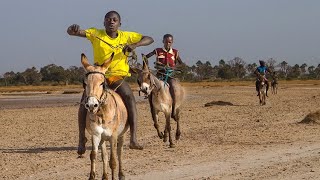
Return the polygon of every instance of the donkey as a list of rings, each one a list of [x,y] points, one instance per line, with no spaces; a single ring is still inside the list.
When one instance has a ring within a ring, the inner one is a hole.
[[[260,105],[266,105],[266,88],[267,86],[265,76],[261,75],[258,78],[258,85],[259,99]]]
[[[81,62],[87,73],[84,82],[85,90],[86,94],[85,107],[88,111],[86,119],[86,128],[91,136],[92,142],[92,150],[90,156],[91,164],[91,168],[89,180],[94,180],[96,175],[96,165],[95,165],[97,158],[98,147],[100,143],[101,148],[103,165],[103,174],[102,179],[107,180],[107,171],[108,155],[106,147],[106,141],[110,141],[110,159],[109,163],[112,173],[112,179],[115,179],[115,173],[118,159],[119,166],[118,179],[125,179],[124,173],[122,169],[122,154],[124,139],[124,134],[128,131],[129,125],[127,121],[128,117],[126,108],[120,96],[115,92],[109,88],[106,81],[105,74],[112,60],[113,55],[100,66],[93,66],[88,63],[87,57],[83,54],[81,54]],[[117,155],[115,154],[115,150],[117,151]],[[116,155],[119,158],[116,160]]]
[[[170,121],[171,117],[176,121],[177,125],[176,131],[176,135],[175,139],[179,140],[181,134],[180,127],[180,107],[184,99],[185,93],[184,89],[177,80],[171,78],[174,90],[175,98],[174,110],[172,106],[173,101],[170,93],[169,88],[167,83],[158,79],[155,75],[151,73],[146,61],[144,61],[142,70],[138,70],[138,83],[142,92],[145,93],[148,98],[151,110],[152,117],[154,124],[154,126],[160,139],[163,139],[163,142],[167,142],[169,135],[169,147],[174,148],[175,144],[172,139],[171,130],[171,126]],[[164,133],[160,131],[158,122],[159,116],[159,112],[163,112],[165,116],[166,120],[165,126]]]
[[[271,83],[271,86],[272,94],[277,94],[278,87],[278,83],[277,79],[273,79]]]

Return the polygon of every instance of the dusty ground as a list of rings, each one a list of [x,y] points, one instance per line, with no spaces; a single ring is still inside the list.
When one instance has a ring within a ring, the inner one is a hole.
[[[309,113],[320,109],[320,86],[313,84],[295,85],[281,85],[278,95],[269,95],[266,106],[260,107],[253,86],[225,86],[221,87],[209,86],[187,86],[188,97],[183,107],[182,120],[182,136],[175,149],[170,148],[157,137],[151,118],[147,102],[139,97],[138,102],[139,116],[138,133],[140,142],[145,145],[145,149],[141,151],[128,149],[128,140],[126,144],[124,154],[125,171],[127,179],[260,179],[320,179],[320,151],[319,124],[301,124],[297,123]],[[76,151],[77,141],[77,104],[80,94],[61,95],[57,94],[38,94],[26,96],[1,94],[0,99],[0,179],[12,180],[25,179],[58,179],[87,179],[90,167],[89,150],[85,153],[85,158],[78,159]],[[212,101],[220,101],[231,102],[233,106],[216,105],[204,108],[205,104]],[[98,180],[101,176],[101,162],[98,162]],[[162,128],[164,120],[162,116],[161,122]]]

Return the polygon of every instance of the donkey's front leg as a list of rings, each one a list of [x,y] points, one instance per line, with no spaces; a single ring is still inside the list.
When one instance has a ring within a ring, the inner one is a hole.
[[[113,135],[111,138],[110,143],[110,159],[109,164],[111,169],[112,175],[112,180],[115,180],[116,179],[115,175],[116,165],[117,167],[116,156],[117,140],[117,135]]]
[[[159,112],[159,111],[156,112],[153,108],[152,116],[154,124],[154,126],[157,131],[157,133],[160,139],[164,138],[163,137],[163,134],[160,130],[159,123],[158,125],[159,114],[158,116]]]
[[[89,180],[94,180],[96,175],[96,167],[95,163],[97,158],[98,148],[99,144],[101,140],[101,136],[100,135],[96,136],[98,135],[92,135],[92,150],[90,156],[91,164],[91,168]]]
[[[102,180],[106,180],[108,179],[107,177],[108,161],[108,155],[106,145],[106,141],[103,141],[103,143],[101,143],[102,160],[103,162],[103,173]]]
[[[119,180],[124,180],[125,178],[124,171],[123,173],[122,159],[122,155],[124,140],[124,135],[118,138],[117,150],[117,153],[119,166],[119,170],[118,177],[119,175]]]
[[[262,100],[261,91],[259,91],[259,102],[261,106],[262,104]]]

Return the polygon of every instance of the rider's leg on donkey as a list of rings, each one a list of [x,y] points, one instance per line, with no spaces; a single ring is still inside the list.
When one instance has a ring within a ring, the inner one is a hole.
[[[268,97],[268,94],[267,96],[269,87],[269,81],[266,81],[267,86],[266,87],[266,97]]]
[[[122,99],[123,100],[128,112],[128,119],[130,127],[130,149],[137,149],[142,150],[143,148],[137,141],[136,132],[137,134],[137,117],[138,119],[136,104],[135,98],[131,89],[129,85],[126,81],[122,80],[118,80],[110,85],[110,88],[113,89],[117,88],[116,91],[121,97]]]
[[[86,97],[86,94],[84,90],[80,103],[80,106],[78,112],[78,118],[79,136],[78,150],[77,152],[80,156],[85,153],[86,149],[85,146],[85,142],[86,144],[87,140],[85,136],[85,132],[86,120],[87,111],[83,103]]]
[[[173,83],[174,79],[170,78],[168,78],[168,81],[167,81],[169,85],[169,88],[170,94],[172,98],[172,110],[171,117],[173,118],[175,114],[175,96],[174,92]]]
[[[257,95],[258,97],[260,93],[259,90],[259,81],[257,79],[255,85],[256,83],[256,90],[258,94]]]

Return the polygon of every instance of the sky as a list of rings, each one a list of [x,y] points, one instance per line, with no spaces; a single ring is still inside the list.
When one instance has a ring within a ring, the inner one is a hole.
[[[147,53],[158,47],[162,47],[162,36],[168,32],[174,36],[174,48],[178,49],[182,60],[189,65],[194,65],[199,59],[203,62],[208,61],[214,66],[221,59],[228,61],[238,56],[248,63],[256,62],[260,59],[274,58],[277,62],[287,61],[290,65],[306,63],[310,65],[318,65],[320,61],[320,0],[314,0],[179,0],[54,0],[0,0],[0,21],[1,25],[0,32],[0,76],[9,71],[21,72],[34,66],[38,69],[52,63],[67,68],[71,66],[81,66],[80,59],[80,54],[85,53],[92,62],[93,57],[91,44],[87,39],[69,36],[66,31],[69,25],[78,24],[83,29],[92,27],[103,28],[104,15],[111,10],[115,10],[120,13],[122,20],[121,30],[138,32],[154,38],[155,42],[147,47],[138,47],[137,53]]]

